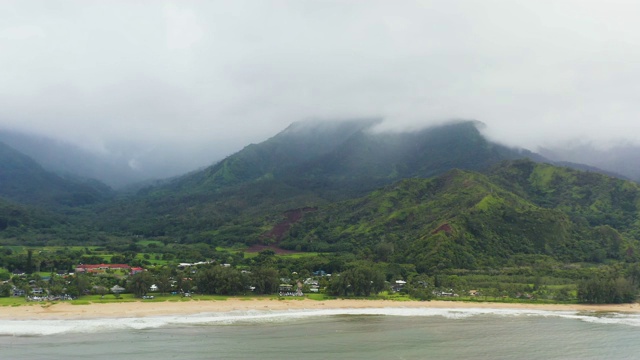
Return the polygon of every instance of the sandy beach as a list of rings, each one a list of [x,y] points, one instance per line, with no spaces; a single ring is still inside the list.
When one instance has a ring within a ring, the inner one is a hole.
[[[549,304],[516,304],[450,301],[430,301],[426,302],[416,301],[360,300],[344,299],[318,301],[314,300],[243,299],[231,298],[226,300],[214,301],[200,301],[196,300],[175,302],[146,302],[142,301],[117,303],[97,303],[85,305],[73,305],[69,303],[43,304],[38,303],[20,306],[8,306],[0,307],[0,319],[80,319],[103,318],[123,318],[174,315],[183,315],[203,313],[257,310],[291,310],[384,308],[450,308],[520,309],[537,310],[560,311],[628,312],[640,313],[640,304],[601,305]]]

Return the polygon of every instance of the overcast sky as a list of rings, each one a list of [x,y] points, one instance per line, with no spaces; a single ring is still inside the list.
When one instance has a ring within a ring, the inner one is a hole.
[[[490,135],[503,142],[532,149],[562,141],[640,142],[640,1],[539,0],[355,1],[55,1],[5,0],[0,3],[0,127],[30,131],[70,141],[95,150],[109,152],[120,146],[144,149],[181,149],[182,154],[207,148],[213,160],[270,137],[294,121],[312,118],[329,119],[365,117],[384,117],[385,127],[400,128],[455,118],[477,119],[487,124]]]

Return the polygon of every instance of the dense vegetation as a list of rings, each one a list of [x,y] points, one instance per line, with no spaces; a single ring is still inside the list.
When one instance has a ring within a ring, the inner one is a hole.
[[[129,279],[113,278],[106,284],[87,279],[93,286],[120,285],[139,296],[148,284],[180,280],[177,263],[210,260],[216,265],[200,267],[187,288],[210,294],[226,295],[242,293],[253,287],[256,293],[274,293],[280,279],[302,279],[320,270],[337,274],[324,284],[325,294],[345,296],[366,296],[390,290],[396,280],[408,281],[404,292],[423,299],[454,289],[459,295],[474,289],[492,297],[552,299],[556,301],[619,302],[633,300],[640,277],[638,267],[640,244],[639,185],[595,172],[580,171],[519,159],[524,154],[486,141],[473,123],[458,123],[409,134],[378,134],[370,131],[374,121],[355,121],[338,124],[296,124],[264,143],[253,145],[211,167],[158,186],[146,188],[135,195],[109,200],[109,191],[51,175],[28,158],[9,149],[0,152],[4,171],[0,174],[7,200],[0,200],[0,267],[10,271],[26,269],[28,273],[70,271],[76,264],[123,263],[149,268],[150,273]],[[272,250],[311,256],[289,257],[268,252]]]
[[[257,241],[259,233],[270,225],[264,218],[290,209],[319,206],[332,202],[363,196],[376,189],[406,178],[434,176],[454,168],[478,170],[485,170],[501,160],[520,158],[525,155],[535,156],[488,142],[479,132],[474,122],[463,122],[427,129],[414,133],[374,133],[371,129],[377,122],[369,120],[356,120],[339,123],[297,123],[265,142],[253,145],[202,171],[186,175],[167,184],[142,190],[137,196],[101,206],[98,210],[99,216],[93,221],[102,229],[110,232],[131,233],[146,236],[170,235],[188,237],[200,242],[200,237],[226,238],[233,243],[241,238],[245,241]],[[242,225],[242,229],[234,236],[232,228]]]
[[[308,251],[362,251],[366,249],[378,259],[414,263],[421,272],[447,268],[473,269],[486,266],[502,266],[515,254],[533,254],[548,255],[565,262],[600,262],[610,259],[632,262],[637,260],[638,243],[636,235],[638,230],[636,205],[640,189],[636,184],[593,173],[587,173],[524,160],[502,163],[485,175],[456,169],[433,179],[408,179],[374,192],[365,197],[329,205],[307,216],[293,227],[280,244],[284,248]]]

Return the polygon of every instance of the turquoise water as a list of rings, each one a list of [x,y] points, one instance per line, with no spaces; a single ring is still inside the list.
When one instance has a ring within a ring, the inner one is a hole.
[[[511,310],[468,309],[396,309],[375,309],[233,313],[147,318],[41,321],[0,321],[0,359],[288,359],[532,359],[640,359],[640,315],[616,314],[598,315],[587,313]]]

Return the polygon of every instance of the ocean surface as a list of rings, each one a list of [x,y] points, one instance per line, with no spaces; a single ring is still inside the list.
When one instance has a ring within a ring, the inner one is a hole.
[[[550,311],[491,309],[422,309],[386,308],[295,311],[254,311],[121,319],[0,321],[0,359],[155,359],[485,359],[640,359],[640,314],[604,314]]]

